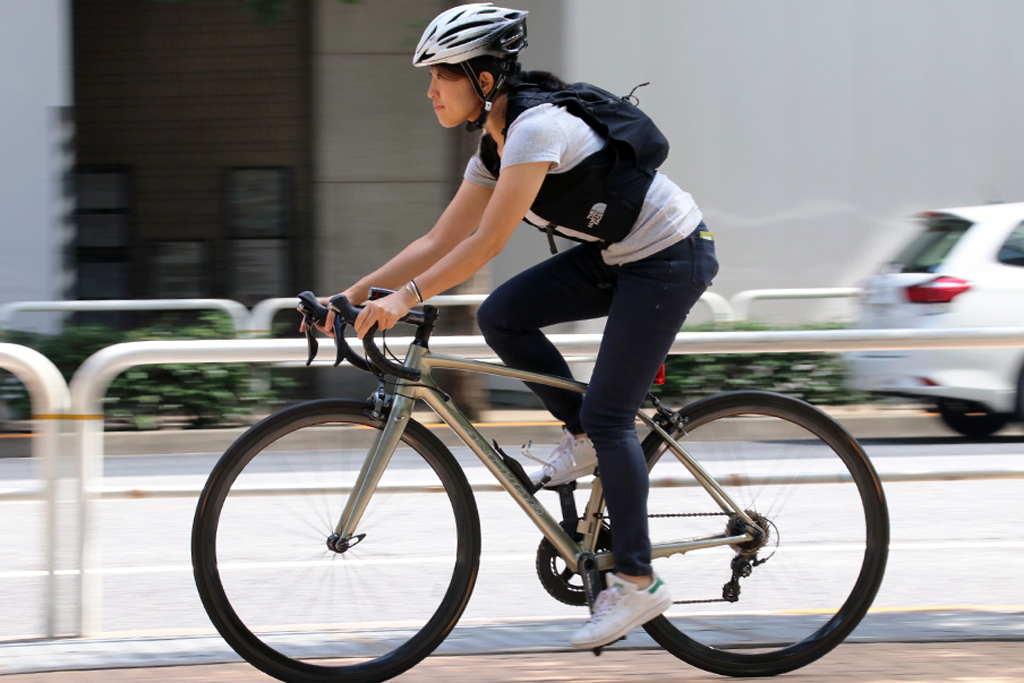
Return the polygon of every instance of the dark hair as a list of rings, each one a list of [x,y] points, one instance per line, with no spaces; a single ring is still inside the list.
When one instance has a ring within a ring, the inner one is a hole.
[[[488,71],[496,81],[503,72],[506,78],[504,89],[522,83],[531,83],[537,85],[542,91],[555,91],[567,88],[567,84],[552,72],[536,70],[530,71],[522,71],[520,65],[517,61],[504,59],[488,56],[482,56],[467,61],[468,65],[476,75]],[[430,66],[436,69],[440,77],[447,80],[456,80],[469,78],[461,63],[456,64],[441,63]]]

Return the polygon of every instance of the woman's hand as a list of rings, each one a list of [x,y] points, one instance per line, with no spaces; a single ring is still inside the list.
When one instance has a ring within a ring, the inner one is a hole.
[[[356,319],[354,327],[360,340],[376,323],[378,330],[385,330],[390,329],[415,306],[418,302],[411,292],[404,286],[393,293],[375,301],[366,302],[363,309]]]
[[[329,337],[333,338],[333,330],[335,314],[333,310],[328,309],[328,313],[323,324],[318,324],[314,326]],[[351,304],[357,305],[363,301],[356,300],[354,291],[350,289],[339,294],[344,294]],[[317,300],[326,307],[334,297],[339,295],[337,294],[329,297],[322,297]],[[300,324],[300,332],[304,333],[306,329],[305,319]]]

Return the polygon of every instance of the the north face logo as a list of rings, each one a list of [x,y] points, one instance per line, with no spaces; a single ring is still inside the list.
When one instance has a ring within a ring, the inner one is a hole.
[[[588,224],[588,228],[592,229],[598,225],[604,217],[607,207],[606,203],[596,203],[591,209],[587,218]]]

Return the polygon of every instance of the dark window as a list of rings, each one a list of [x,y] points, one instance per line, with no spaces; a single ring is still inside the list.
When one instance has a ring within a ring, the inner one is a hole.
[[[76,276],[75,296],[79,299],[108,299],[131,298],[133,294],[131,256],[132,236],[130,171],[124,167],[99,167],[81,166],[76,169],[76,236],[73,254]]]
[[[890,263],[899,267],[897,272],[912,273],[924,273],[935,272],[953,248],[971,226],[969,221],[947,216],[941,217],[928,217],[925,229]]]
[[[291,295],[291,272],[292,180],[290,170],[285,168],[240,168],[228,171],[226,183],[227,218],[230,240],[228,258],[230,266],[229,294],[231,298],[250,306],[264,299]]]
[[[1024,267],[1024,223],[1017,226],[1000,249],[997,257],[1000,262],[1008,265]]]
[[[205,298],[211,296],[212,286],[212,274],[211,243],[202,241],[166,241],[150,243],[150,293],[155,298]]]

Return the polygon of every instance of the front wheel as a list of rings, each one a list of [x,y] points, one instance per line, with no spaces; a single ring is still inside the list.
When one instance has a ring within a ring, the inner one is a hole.
[[[451,453],[427,430],[411,419],[348,547],[327,547],[370,445],[384,425],[366,416],[367,403],[324,399],[286,409],[257,424],[230,447],[213,470],[198,503],[192,534],[193,571],[204,607],[221,635],[235,651],[264,672],[287,682],[378,682],[401,674],[436,648],[454,627],[468,601],[477,574],[480,550],[479,518],[469,484]]]
[[[749,391],[726,394],[699,401],[679,412],[683,420],[669,433],[715,479],[729,497],[765,532],[742,544],[694,551],[653,560],[654,569],[666,582],[676,602],[667,613],[644,626],[651,636],[672,654],[701,669],[728,676],[765,676],[787,672],[812,662],[839,644],[862,619],[881,585],[888,553],[889,529],[887,507],[879,478],[858,443],[833,419],[807,403],[776,394]],[[649,506],[651,543],[744,532],[744,521],[718,507],[656,432],[643,442],[651,473]]]

